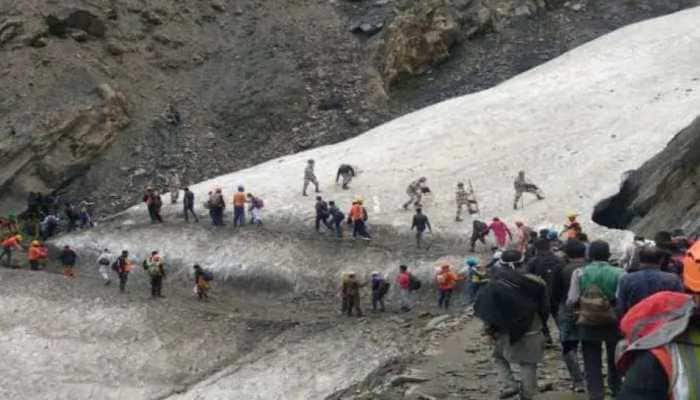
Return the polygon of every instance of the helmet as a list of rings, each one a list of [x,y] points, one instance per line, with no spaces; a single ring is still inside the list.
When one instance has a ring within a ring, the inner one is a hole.
[[[471,266],[475,266],[479,264],[479,260],[477,258],[472,256],[473,257],[469,257],[465,260],[465,264]]]
[[[32,246],[39,246],[40,244],[40,242],[36,240],[33,240],[31,243]]]
[[[550,240],[556,240],[559,236],[557,231],[553,230],[549,230],[547,234],[547,239]]]
[[[700,241],[697,241],[687,252],[683,262],[683,275],[682,275],[684,286],[689,290],[696,293],[700,293]]]
[[[22,235],[19,235],[19,234],[15,236],[16,240],[18,241],[22,241],[23,239]]]

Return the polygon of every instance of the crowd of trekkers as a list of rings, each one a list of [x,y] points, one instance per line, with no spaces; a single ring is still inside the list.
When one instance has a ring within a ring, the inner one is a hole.
[[[536,399],[537,395],[537,365],[543,361],[544,350],[558,339],[562,360],[570,376],[572,392],[586,393],[588,400],[604,400],[607,391],[618,400],[700,399],[700,239],[679,230],[658,232],[652,240],[638,236],[622,250],[620,259],[613,259],[609,244],[601,240],[590,241],[573,211],[559,229],[532,229],[521,219],[511,226],[496,216],[488,222],[473,218],[468,250],[474,254],[477,242],[487,245],[487,235],[494,235],[488,259],[471,256],[460,266],[440,262],[432,276],[437,308],[447,311],[457,303],[483,322],[485,335],[492,339],[492,357],[503,386],[498,398]],[[376,270],[367,279],[350,270],[342,275],[339,290],[342,314],[362,316],[363,287],[370,286],[372,312],[386,312],[389,289],[395,284],[399,312],[409,312],[415,308],[422,283],[406,265],[400,265],[393,280]],[[30,270],[42,269],[50,254],[42,242],[56,233],[56,201],[32,194],[28,214],[43,217],[42,226],[35,230],[20,225],[14,216],[2,219],[1,263],[8,267],[19,268],[16,251],[25,251]],[[361,198],[354,198],[346,216],[335,201],[325,201],[314,168],[314,160],[308,160],[303,176],[302,196],[313,185],[315,193],[315,229],[343,237],[343,222],[352,226],[352,237],[372,240],[367,226],[368,212]],[[233,205],[233,228],[262,224],[263,199],[238,186],[228,204],[220,187],[212,190],[204,204],[214,226],[223,226],[226,204]],[[402,209],[413,209],[411,229],[415,231],[416,247],[423,248],[424,234],[433,230],[424,208],[424,197],[432,192],[423,176],[408,184],[406,192],[409,197]],[[105,248],[96,260],[97,270],[107,286],[115,274],[118,278],[120,292],[125,292],[130,273],[137,265],[125,249],[118,255]],[[165,260],[156,250],[139,263],[149,278],[152,298],[163,298],[163,282],[168,272]],[[461,222],[464,206],[471,216],[479,215],[479,205],[471,184],[456,183],[456,221]],[[87,202],[75,209],[71,204],[64,205],[69,230],[92,225]],[[205,301],[214,275],[199,265],[193,265],[193,294]],[[542,190],[527,180],[522,170],[515,181],[514,208],[523,207],[522,198],[526,192],[544,200]],[[143,197],[152,223],[163,223],[161,194],[149,186]],[[76,251],[65,245],[57,256],[67,280],[75,278]],[[357,167],[342,163],[335,178],[345,191],[360,171]],[[184,186],[183,216],[198,222],[194,193]],[[179,201],[180,180],[178,176],[171,178],[171,204]],[[513,364],[518,366],[519,381],[515,379]]]

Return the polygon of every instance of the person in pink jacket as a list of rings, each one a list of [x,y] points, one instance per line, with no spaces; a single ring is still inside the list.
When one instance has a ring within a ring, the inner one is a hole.
[[[511,232],[505,223],[501,221],[498,217],[494,217],[491,223],[488,227],[487,233],[492,231],[495,237],[497,246],[501,249],[505,249],[508,242],[508,238],[512,239],[512,234]]]

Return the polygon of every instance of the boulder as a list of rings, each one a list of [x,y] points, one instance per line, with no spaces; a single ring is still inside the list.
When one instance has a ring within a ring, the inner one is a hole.
[[[405,75],[418,75],[426,71],[431,66],[439,63],[449,58],[449,50],[458,38],[460,28],[454,17],[446,0],[427,0],[416,5],[397,16],[387,29],[382,48],[379,53],[381,70],[387,88]]]
[[[106,34],[106,26],[104,22],[101,18],[90,12],[85,10],[74,10],[59,14],[50,14],[43,19],[48,27],[49,34],[56,36],[63,37],[72,30],[77,30],[82,31],[94,37],[103,38]]]
[[[19,20],[15,19],[11,19],[0,23],[0,46],[16,37],[21,32],[23,23]]]
[[[86,172],[91,162],[106,151],[115,140],[119,132],[130,123],[125,96],[105,83],[96,87],[96,93],[101,102],[91,106],[43,116],[32,115],[30,120],[46,120],[46,124],[29,126],[24,129],[33,133],[29,135],[19,135],[11,139],[4,139],[0,148],[0,158],[6,161],[0,170],[0,187],[3,194],[0,198],[0,202],[13,193],[25,193],[29,191],[48,191],[61,187]]]

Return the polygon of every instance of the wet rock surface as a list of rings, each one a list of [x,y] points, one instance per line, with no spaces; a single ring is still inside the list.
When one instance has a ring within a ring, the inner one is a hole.
[[[599,203],[594,212],[594,220],[603,225],[618,229],[628,229],[650,238],[654,237],[655,233],[662,230],[684,229],[687,234],[700,234],[700,119],[696,119],[676,136],[665,148],[638,169],[627,173],[619,193]]]

